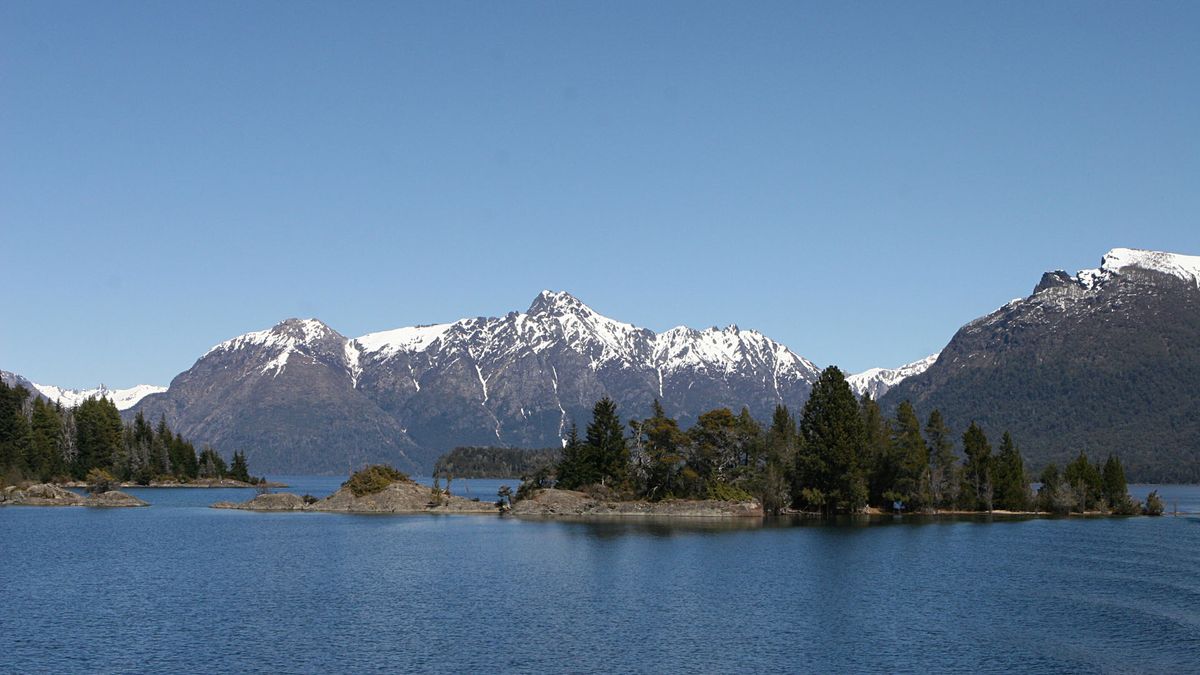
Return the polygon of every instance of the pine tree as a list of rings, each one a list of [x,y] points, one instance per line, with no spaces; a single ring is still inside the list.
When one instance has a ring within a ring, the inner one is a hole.
[[[1002,438],[1000,450],[995,460],[994,480],[995,484],[995,503],[1002,509],[1017,511],[1024,511],[1029,509],[1030,490],[1022,457],[1009,432],[1005,431]]]
[[[800,433],[803,442],[797,461],[793,497],[800,506],[828,513],[858,511],[867,503],[867,487],[862,467],[866,436],[858,404],[841,371],[833,365],[823,371],[814,386],[801,414]]]
[[[896,479],[891,489],[893,497],[906,503],[911,510],[922,509],[929,505],[931,500],[928,488],[929,480],[929,455],[921,432],[920,421],[911,403],[906,400],[899,405],[892,439],[892,445],[898,461]]]
[[[1102,483],[1100,470],[1092,463],[1088,459],[1085,452],[1081,451],[1077,458],[1065,467],[1063,477],[1066,483],[1074,491],[1077,509],[1081,512],[1093,510],[1099,507],[1102,496]]]
[[[1108,507],[1112,512],[1122,514],[1130,514],[1135,512],[1136,508],[1128,494],[1127,485],[1124,470],[1118,458],[1114,455],[1109,455],[1102,470],[1102,489],[1103,497]]]
[[[967,509],[992,511],[993,507],[993,492],[991,447],[981,427],[973,421],[963,436],[963,446],[965,458],[964,469],[964,479],[961,492],[963,506]]]
[[[639,491],[647,498],[655,500],[676,495],[679,472],[684,460],[682,449],[686,446],[687,437],[679,428],[676,420],[667,416],[660,402],[656,399],[652,406],[652,416],[644,420],[631,422],[635,441],[639,449],[639,470],[641,486]]]
[[[778,403],[772,417],[772,422],[764,440],[763,465],[761,476],[754,491],[757,493],[765,511],[773,515],[778,515],[791,501],[789,478],[793,473],[794,462],[799,448],[799,438],[795,420],[786,406]]]
[[[92,468],[110,470],[124,449],[123,434],[124,430],[119,413],[113,403],[105,397],[87,399],[78,406],[75,412],[75,422],[77,439],[78,455],[73,472],[77,478],[82,479]]]
[[[30,393],[21,386],[11,387],[0,380],[0,472],[14,471],[21,473],[32,441],[29,422],[24,413],[23,406]]]
[[[569,427],[567,439],[564,444],[562,457],[556,468],[556,488],[571,490],[596,482],[587,455],[587,450],[579,437],[577,427],[573,421]]]
[[[31,429],[31,452],[26,463],[31,475],[36,476],[38,480],[45,481],[63,476],[65,472],[61,445],[62,431],[62,421],[57,407],[37,397],[33,403],[30,425]]]
[[[244,453],[235,450],[228,474],[232,479],[244,482],[251,482],[251,477],[249,473],[246,459]]]
[[[951,506],[958,497],[958,482],[959,474],[958,459],[954,452],[952,432],[946,424],[940,411],[936,409],[931,412],[925,427],[925,434],[930,460],[931,470],[930,489],[935,506],[939,508]]]
[[[617,414],[617,405],[606,395],[593,407],[593,418],[586,431],[586,443],[593,458],[595,471],[601,484],[616,488],[623,486],[627,475],[629,460],[629,452],[622,425]]]
[[[863,470],[867,480],[869,504],[880,505],[890,501],[883,495],[892,491],[896,482],[899,471],[899,462],[893,447],[891,430],[878,404],[866,392],[860,401],[860,414],[863,420],[865,439],[865,449]]]

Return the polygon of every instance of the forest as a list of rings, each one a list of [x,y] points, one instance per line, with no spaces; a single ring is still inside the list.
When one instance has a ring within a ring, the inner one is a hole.
[[[973,422],[958,436],[936,408],[923,419],[909,402],[900,403],[894,417],[888,419],[869,395],[857,400],[838,367],[823,370],[797,419],[785,406],[777,406],[770,424],[761,425],[744,408],[739,414],[723,407],[703,414],[686,431],[655,401],[648,417],[622,424],[615,402],[606,397],[598,402],[582,437],[572,424],[559,461],[525,476],[518,498],[545,487],[602,491],[620,499],[758,499],[770,514],[793,510],[826,514],[855,513],[869,507],[889,512],[924,513],[942,511],[992,512],[998,511],[1061,513],[1096,512],[1131,515],[1143,508],[1129,497],[1120,458],[1110,455],[1102,465],[1092,462],[1083,451],[1061,470],[1050,464],[1040,475],[1038,492],[1032,491],[1032,478],[1013,436],[1003,431],[995,448],[982,427]]]
[[[229,464],[214,448],[206,446],[197,451],[193,444],[171,430],[163,418],[153,426],[140,413],[131,422],[123,423],[116,406],[106,398],[89,398],[71,409],[32,395],[26,388],[0,383],[0,484],[18,484],[25,481],[62,482],[73,480],[110,480],[148,484],[154,481],[187,482],[194,479],[227,478],[251,483],[261,481],[250,475],[244,453],[235,452]]]

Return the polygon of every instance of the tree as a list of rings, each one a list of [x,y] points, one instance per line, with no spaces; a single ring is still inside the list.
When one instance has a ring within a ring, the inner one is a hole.
[[[629,460],[629,452],[623,430],[623,426],[618,417],[616,404],[608,396],[604,396],[593,408],[593,418],[586,431],[586,442],[599,483],[616,488],[625,482]]]
[[[921,433],[920,422],[914,409],[910,402],[906,400],[898,406],[892,439],[892,444],[897,462],[896,478],[891,488],[891,498],[903,501],[913,510],[925,508],[932,502],[929,491],[929,454]]]
[[[863,420],[865,443],[863,470],[867,481],[869,502],[880,506],[889,499],[883,495],[892,492],[899,472],[899,462],[893,447],[891,429],[878,404],[866,392],[860,401],[860,414]]]
[[[556,473],[556,488],[571,490],[596,482],[597,478],[593,471],[594,467],[589,460],[587,449],[579,437],[577,426],[572,422],[569,428],[561,459],[557,466]]]
[[[228,473],[228,477],[243,482],[252,482],[252,478],[249,473],[248,466],[244,453],[235,450]]]
[[[78,455],[74,472],[77,477],[82,478],[93,468],[110,469],[124,448],[123,427],[119,413],[114,404],[105,397],[97,398],[93,397],[85,400],[75,409],[75,422],[77,439]]]
[[[1000,450],[995,460],[994,479],[996,504],[1003,509],[1017,511],[1026,511],[1029,507],[1029,483],[1026,477],[1023,459],[1009,432],[1005,431],[1002,437]]]
[[[856,400],[841,371],[834,365],[822,371],[801,414],[800,433],[803,442],[797,460],[793,497],[799,506],[831,513],[860,511],[867,501],[867,487],[861,466],[865,443],[865,431]]]
[[[1137,506],[1128,493],[1124,470],[1119,459],[1114,455],[1109,455],[1103,467],[1101,479],[1103,498],[1109,510],[1114,513],[1125,515],[1134,514],[1137,510]]]
[[[640,492],[647,498],[653,500],[674,496],[678,489],[679,474],[684,461],[682,450],[686,446],[688,438],[680,429],[676,420],[667,416],[660,402],[655,400],[652,406],[652,416],[644,420],[635,420],[630,423],[637,452],[638,479],[641,485]]]
[[[65,474],[65,466],[60,445],[62,436],[62,420],[59,412],[55,405],[36,398],[33,403],[30,425],[31,429],[30,452],[25,460],[28,471],[42,481],[47,481]]]
[[[753,490],[757,495],[766,513],[777,515],[791,502],[789,479],[794,470],[794,461],[799,448],[799,438],[795,420],[786,406],[778,404],[773,414],[771,425],[767,432],[763,444],[762,468]]]
[[[957,499],[959,472],[958,459],[954,452],[952,432],[946,424],[940,411],[936,409],[931,412],[925,427],[925,436],[930,458],[931,471],[930,476],[930,490],[935,507],[945,507],[951,505]]]
[[[1039,479],[1041,484],[1038,490],[1038,509],[1044,512],[1062,515],[1069,514],[1075,507],[1074,493],[1064,481],[1056,465],[1051,463],[1043,469]]]
[[[993,492],[991,447],[981,427],[973,421],[963,436],[963,445],[965,458],[964,469],[964,479],[962,493],[962,502],[964,507],[973,510],[985,510],[990,512],[993,508]]]
[[[1102,495],[1101,471],[1088,460],[1085,452],[1081,451],[1077,458],[1067,465],[1064,470],[1064,478],[1067,484],[1074,490],[1078,511],[1083,512],[1099,508]]]
[[[24,413],[24,404],[29,395],[28,390],[21,386],[11,387],[0,380],[0,471],[13,471],[21,473],[32,442],[29,420]]]

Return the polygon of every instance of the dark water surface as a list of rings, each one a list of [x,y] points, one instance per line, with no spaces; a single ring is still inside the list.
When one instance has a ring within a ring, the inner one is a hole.
[[[250,490],[131,490],[155,506],[146,509],[0,508],[0,670],[91,672],[569,671],[644,672],[1200,672],[1200,517],[925,521],[793,522],[765,524],[525,521],[489,516],[360,516],[308,513],[267,514],[207,509],[211,502],[252,497]],[[1168,507],[1200,512],[1200,487],[1161,486]],[[292,477],[293,491],[321,496],[336,488],[340,479]],[[455,492],[492,500],[501,481],[455,481]],[[1140,498],[1150,487],[1132,487]]]

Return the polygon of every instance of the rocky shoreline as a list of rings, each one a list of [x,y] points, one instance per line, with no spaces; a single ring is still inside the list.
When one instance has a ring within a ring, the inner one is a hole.
[[[494,514],[499,511],[493,502],[476,501],[456,496],[443,495],[435,501],[429,488],[410,481],[396,481],[374,493],[356,496],[349,487],[343,487],[327,498],[311,501],[292,493],[271,493],[259,495],[245,502],[238,503],[225,501],[213,504],[211,508],[256,511],[302,511],[367,514],[389,513],[395,514],[438,513],[467,514]]]
[[[128,481],[119,483],[119,487],[124,488],[195,488],[199,489],[206,488],[255,488],[259,487],[276,488],[287,488],[287,484],[269,481],[263,484],[255,484],[228,478],[221,478],[217,479],[196,479],[185,482],[173,481],[152,481],[146,485]],[[69,481],[57,484],[66,488],[86,488],[90,485],[85,481]]]
[[[659,502],[606,500],[590,496],[582,492],[556,489],[542,489],[531,497],[515,502],[511,510],[512,515],[528,517],[672,517],[695,518],[762,518],[764,514],[761,504],[755,501],[685,500],[664,500]]]
[[[119,491],[110,491],[84,496],[54,484],[36,484],[23,488],[12,486],[0,490],[0,506],[78,506],[112,508],[121,507],[140,507],[149,506],[148,503],[133,496]]]

